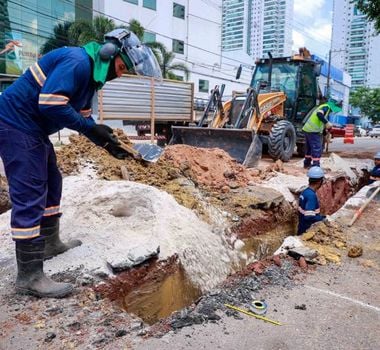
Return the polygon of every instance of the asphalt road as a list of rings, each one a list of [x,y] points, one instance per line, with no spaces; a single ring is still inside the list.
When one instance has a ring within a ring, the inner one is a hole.
[[[354,144],[343,144],[343,138],[336,138],[332,139],[332,142],[329,147],[329,152],[347,152],[351,153],[362,152],[370,152],[375,153],[380,151],[380,138],[362,137],[354,137]]]

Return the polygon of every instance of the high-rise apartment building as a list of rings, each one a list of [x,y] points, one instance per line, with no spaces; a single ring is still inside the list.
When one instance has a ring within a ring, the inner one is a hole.
[[[262,7],[263,22],[262,37],[262,54],[266,54],[267,52],[271,52],[273,56],[291,56],[292,40],[292,29],[293,7],[293,0],[258,0],[258,2],[263,2]],[[255,51],[252,55],[256,56]],[[252,46],[255,47],[255,42]]]
[[[291,54],[292,42],[292,32],[293,0],[223,0],[222,33],[222,49],[226,52],[243,52],[249,55],[253,60],[263,57],[267,52],[271,52],[273,56],[288,56]]]
[[[379,87],[380,77],[380,66],[378,63],[378,58],[380,54],[380,36],[375,34],[373,23],[369,23],[364,16],[350,0],[334,0],[333,26],[332,45],[331,58],[332,64],[339,68],[346,70],[351,75],[352,81],[352,89],[360,86]]]

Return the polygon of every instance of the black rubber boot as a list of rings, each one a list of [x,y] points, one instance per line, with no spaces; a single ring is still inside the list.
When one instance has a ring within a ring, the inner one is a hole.
[[[52,280],[44,274],[43,269],[44,248],[45,244],[43,240],[38,242],[28,241],[16,241],[16,254],[18,270],[16,285],[16,292],[20,294],[30,294],[38,297],[61,298],[66,296],[73,291],[73,285],[66,283],[59,283]]]
[[[57,255],[61,254],[70,249],[81,245],[83,243],[79,240],[72,240],[64,244],[60,239],[59,234],[59,216],[53,216],[42,219],[40,233],[45,239],[45,249],[44,260],[49,259]]]

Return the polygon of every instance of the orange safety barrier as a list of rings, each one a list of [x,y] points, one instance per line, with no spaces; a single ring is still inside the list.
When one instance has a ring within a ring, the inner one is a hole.
[[[345,144],[354,144],[354,125],[352,124],[347,124],[345,128],[344,143]]]

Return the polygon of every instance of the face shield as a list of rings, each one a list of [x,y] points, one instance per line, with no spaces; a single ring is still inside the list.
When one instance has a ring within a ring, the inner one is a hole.
[[[162,80],[162,76],[160,67],[155,56],[150,48],[142,44],[138,46],[128,47],[123,47],[123,50],[128,56],[132,62],[134,70],[137,75],[152,77],[159,80]]]
[[[162,80],[162,76],[160,67],[155,56],[150,48],[141,43],[139,39],[134,33],[122,28],[118,28],[109,33],[105,35],[105,39],[110,41],[117,42],[119,47],[123,54],[126,54],[130,60],[132,64],[134,72],[138,75],[146,76],[156,78],[154,79]]]

